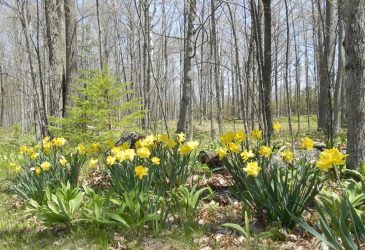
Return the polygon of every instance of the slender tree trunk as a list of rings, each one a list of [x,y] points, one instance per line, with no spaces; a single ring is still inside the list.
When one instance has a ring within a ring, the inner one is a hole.
[[[267,144],[270,144],[270,140],[272,131],[272,119],[271,100],[272,88],[271,77],[272,73],[271,44],[271,29],[272,25],[271,20],[271,0],[262,0],[263,4],[264,22],[264,62],[262,72],[263,85],[264,93],[264,99],[263,108],[265,117],[264,121],[266,124],[265,139]]]
[[[66,42],[65,40],[66,46],[66,63],[65,77],[63,89],[63,116],[67,115],[66,114],[66,105],[69,105],[69,98],[68,98],[70,90],[70,86],[72,82],[77,76],[77,47],[76,43],[77,39],[76,34],[76,21],[75,4],[75,0],[64,0],[65,16],[65,36]]]
[[[192,68],[191,67],[193,56],[193,46],[194,30],[193,23],[195,16],[196,0],[185,0],[186,21],[185,28],[185,34],[184,59],[183,68],[184,66],[183,75],[183,80],[182,93],[180,105],[180,110],[179,117],[177,125],[177,132],[185,132],[186,128],[188,108],[190,104],[191,94],[191,83],[192,85],[191,72]]]
[[[335,83],[334,94],[333,125],[333,131],[335,135],[339,132],[341,125],[341,109],[342,103],[341,96],[342,88],[344,77],[344,60],[345,62],[344,53],[344,49],[342,44],[344,39],[343,34],[343,23],[341,19],[339,19],[338,24],[338,56],[337,63],[338,61],[337,72],[336,81]]]
[[[4,126],[4,104],[5,94],[4,89],[3,74],[3,70],[1,65],[0,67],[0,95],[1,101],[0,106],[1,104],[0,111],[0,126]]]
[[[291,138],[291,143],[293,149],[294,147],[294,142],[292,125],[291,118],[291,106],[290,102],[289,83],[288,77],[289,69],[289,52],[290,40],[289,12],[288,7],[287,0],[285,0],[286,21],[287,30],[286,45],[286,50],[285,69],[285,74],[284,78],[285,82],[285,86],[287,102],[288,121],[289,127],[289,131]]]
[[[102,43],[102,34],[100,20],[100,11],[99,0],[96,0],[96,14],[97,20],[98,34],[98,38],[99,56],[99,61],[100,69],[103,70],[104,66],[103,58]]]
[[[331,105],[331,73],[333,49],[334,31],[334,5],[333,0],[326,0],[326,11],[325,24],[322,29],[324,34],[322,43],[319,39],[321,53],[320,60],[320,77],[319,100],[319,110],[318,129],[323,132],[327,135],[330,136],[332,128],[331,124],[332,122]],[[318,3],[318,6],[321,17],[322,16],[321,9],[321,3]],[[322,22],[323,25],[323,19]]]
[[[219,70],[218,51],[216,29],[215,8],[215,0],[211,0],[211,24],[212,28],[211,33],[211,43],[213,48],[214,68],[214,80],[216,93],[217,113],[217,118],[219,135],[223,134],[222,120],[223,122],[222,107],[222,103],[223,97],[221,100],[220,96],[225,94],[221,92],[220,83],[220,76]]]

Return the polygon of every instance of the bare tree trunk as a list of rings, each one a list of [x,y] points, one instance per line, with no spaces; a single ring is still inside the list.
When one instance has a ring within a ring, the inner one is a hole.
[[[35,122],[38,122],[39,126],[40,133],[38,136],[36,132],[36,137],[41,137],[45,136],[49,134],[47,126],[48,126],[48,123],[46,114],[45,105],[39,100],[43,100],[42,96],[40,96],[34,68],[33,56],[31,51],[31,37],[29,27],[29,12],[28,14],[29,9],[26,2],[17,0],[18,9],[20,13],[20,18],[24,34],[25,40],[25,46],[27,50],[27,54],[29,65],[30,73],[34,95],[35,111],[37,108],[37,115],[38,119],[35,119]],[[35,128],[36,131],[36,125]]]
[[[193,23],[195,16],[196,0],[185,0],[185,9],[186,15],[185,31],[184,62],[182,94],[181,98],[180,107],[179,120],[178,118],[177,128],[176,132],[183,132],[187,129],[184,127],[186,127],[188,108],[190,104],[192,83],[191,76],[191,63],[193,58],[194,30]]]
[[[365,82],[365,45],[364,41],[365,37],[365,0],[349,0],[346,7],[345,22],[346,25],[345,38],[346,76],[347,98],[348,127],[347,136],[347,152],[349,155],[347,159],[347,167],[351,168],[355,168],[365,164]]]
[[[99,0],[96,0],[96,15],[97,19],[98,33],[98,39],[99,55],[99,59],[100,69],[103,70],[104,65],[103,60],[102,43],[101,32],[100,15],[100,11]]]
[[[323,132],[327,135],[330,136],[332,128],[331,123],[332,123],[331,104],[331,73],[333,48],[334,32],[334,4],[332,0],[326,0],[326,11],[325,24],[322,29],[323,31],[323,41],[319,40],[319,47],[321,52],[320,61],[320,79],[319,100],[318,107],[319,105],[319,110],[318,129]],[[319,1],[318,5],[320,16],[322,16],[321,5]],[[322,19],[322,24],[324,22]]]
[[[285,82],[285,86],[287,102],[288,120],[289,127],[289,131],[291,138],[291,144],[293,149],[294,147],[294,142],[292,125],[291,118],[291,106],[290,102],[289,85],[288,75],[289,71],[288,66],[289,68],[289,42],[290,36],[289,38],[290,32],[289,27],[290,29],[289,22],[289,12],[288,7],[287,0],[285,0],[286,20],[287,31],[286,44],[286,50],[285,69],[285,77],[284,75]]]
[[[51,94],[51,110],[50,114],[58,117],[62,117],[63,111],[63,90],[65,82],[65,74],[66,66],[65,68],[66,54],[65,38],[64,5],[63,0],[50,0],[45,2],[45,12],[47,27],[47,41],[49,56],[49,79],[50,85],[52,89]]]
[[[344,77],[344,65],[345,61],[344,54],[344,49],[342,44],[343,42],[343,23],[341,19],[339,19],[338,24],[338,57],[337,61],[338,63],[336,81],[334,89],[334,99],[333,120],[333,131],[335,135],[339,132],[341,125],[341,109],[342,103],[341,96],[342,88]]]
[[[262,70],[262,74],[264,94],[264,101],[263,105],[264,115],[264,122],[266,123],[265,140],[267,144],[270,144],[270,140],[272,131],[272,121],[271,98],[272,88],[271,77],[272,73],[271,46],[271,0],[262,0],[263,4],[264,22],[264,62]]]
[[[72,82],[77,76],[77,47],[76,43],[77,39],[76,34],[76,21],[75,4],[75,0],[64,0],[65,18],[65,26],[66,60],[65,64],[66,66],[65,75],[65,79],[63,87],[63,116],[67,115],[66,114],[66,105],[69,105],[69,98],[68,98],[70,86]]]
[[[0,106],[1,104],[0,111],[0,126],[4,126],[4,104],[5,94],[4,90],[3,73],[2,66],[0,66],[0,95],[1,101]]]
[[[211,44],[213,49],[214,67],[214,80],[216,93],[217,113],[218,130],[220,135],[223,133],[222,120],[223,122],[222,108],[221,95],[224,95],[221,90],[219,85],[220,79],[220,74],[218,56],[218,51],[216,29],[215,9],[215,5],[214,0],[211,0],[211,24],[212,28],[211,33]]]
[[[234,40],[235,58],[235,70],[236,78],[238,78],[238,84],[240,92],[240,98],[236,99],[241,99],[241,103],[240,101],[242,112],[242,116],[244,127],[246,134],[248,134],[247,114],[246,112],[245,105],[244,101],[245,102],[243,86],[239,57],[239,52],[238,41],[236,33],[236,29],[234,23],[232,11],[229,5],[228,3],[227,6],[229,11],[231,22],[232,32]],[[252,51],[248,52],[251,53],[251,52]]]

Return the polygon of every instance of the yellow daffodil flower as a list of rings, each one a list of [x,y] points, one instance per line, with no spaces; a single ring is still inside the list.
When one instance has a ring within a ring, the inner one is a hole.
[[[181,145],[179,149],[179,151],[181,155],[186,155],[188,154],[193,150],[186,144],[182,145]]]
[[[41,167],[36,167],[34,171],[37,176],[39,176],[42,170],[41,171]]]
[[[106,161],[107,165],[112,166],[114,163],[115,165],[116,159],[116,158],[112,156],[109,155],[106,159]]]
[[[281,131],[282,127],[282,126],[279,122],[275,122],[273,125],[273,130],[277,133]]]
[[[21,145],[19,148],[19,152],[20,154],[24,154],[27,153],[28,149],[29,148],[25,145]]]
[[[186,139],[186,135],[182,132],[178,134],[177,135],[177,139],[179,143],[181,143],[185,141]]]
[[[38,158],[39,154],[40,153],[34,153],[30,156],[32,160],[36,160]]]
[[[240,143],[246,140],[247,138],[247,136],[245,132],[241,131],[237,132],[236,132],[235,136],[235,140]]]
[[[65,157],[63,156],[61,156],[59,160],[59,162],[61,165],[62,166],[66,166],[68,162],[67,161]]]
[[[246,168],[244,168],[245,173],[246,171],[247,176],[254,176],[254,177],[258,176],[259,173],[261,169],[261,166],[260,168],[257,161],[254,162],[251,162],[247,163]]]
[[[61,137],[57,138],[55,138],[52,140],[52,144],[56,147],[61,147],[65,145],[66,143],[66,139],[65,139]]]
[[[236,135],[236,133],[232,131],[230,131],[224,134],[220,137],[220,140],[222,144],[227,145],[235,139]]]
[[[137,166],[135,168],[135,174],[141,181],[143,178],[143,177],[148,175],[148,170],[149,170],[148,168],[141,165]]]
[[[252,139],[257,140],[261,140],[262,138],[262,131],[260,130],[253,130],[252,129],[251,134]]]
[[[79,154],[85,154],[86,153],[86,149],[84,145],[83,144],[79,144],[77,147],[77,150]]]
[[[124,150],[124,159],[126,160],[133,161],[135,156],[135,152],[134,149],[128,149]]]
[[[165,142],[166,146],[170,149],[174,148],[177,144],[173,139],[170,139]]]
[[[272,153],[272,149],[270,147],[266,146],[261,146],[261,148],[259,150],[259,154],[264,157],[268,158],[270,157]]]
[[[239,153],[240,149],[240,145],[236,143],[230,142],[228,145],[229,150],[233,153]]]
[[[319,158],[319,159],[316,163],[317,167],[326,172],[334,165],[340,166],[345,164],[345,159],[346,155],[342,154],[338,149],[334,148],[332,149],[328,149],[320,153]]]
[[[46,155],[48,155],[50,153],[52,146],[51,142],[45,142],[47,143],[43,144],[43,150]]]
[[[41,165],[42,170],[45,171],[49,171],[49,170],[51,166],[51,164],[50,163],[46,161],[47,162],[43,162]]]
[[[191,149],[191,150],[195,150],[199,145],[199,142],[195,141],[190,141],[186,143]]]
[[[281,154],[281,156],[284,162],[289,163],[290,163],[294,160],[294,156],[293,152],[289,149],[284,150]]]
[[[17,175],[18,174],[20,173],[22,169],[20,165],[16,165],[14,169],[14,171]]]
[[[156,157],[152,157],[151,160],[152,164],[155,165],[160,165],[160,158]]]
[[[306,150],[312,150],[314,146],[314,141],[311,139],[307,137],[304,137],[301,141],[301,147],[305,149]]]
[[[137,151],[137,155],[141,158],[149,158],[150,154],[151,154],[149,149],[145,147],[141,147],[143,148],[138,148]]]
[[[255,155],[252,151],[252,150],[247,151],[246,149],[240,154],[243,160],[246,161],[251,158],[255,157]]]
[[[90,169],[94,169],[97,165],[98,163],[98,159],[95,159],[93,158],[88,161],[88,166]]]
[[[222,158],[226,157],[228,149],[227,151],[227,148],[226,148],[221,147],[217,149],[216,152],[220,159],[224,159]]]

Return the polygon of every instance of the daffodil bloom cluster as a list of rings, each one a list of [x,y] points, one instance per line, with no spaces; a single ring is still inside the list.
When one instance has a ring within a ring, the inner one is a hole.
[[[155,140],[155,136],[153,135],[149,135],[147,136],[143,139],[138,140],[136,143],[136,147],[138,148],[145,147],[149,148],[154,145]]]
[[[221,136],[220,139],[221,143],[225,145],[234,144],[239,144],[247,139],[247,136],[245,132],[241,131],[236,132],[232,131],[229,131]]]
[[[179,151],[181,155],[186,155],[190,153],[198,147],[199,143],[195,141],[190,141],[184,144],[179,147]]]
[[[157,138],[157,142],[161,142],[165,145],[170,149],[173,149],[177,144],[178,143],[174,140],[170,138],[169,137],[167,134],[159,134],[155,137]]]
[[[19,174],[21,172],[22,168],[19,164],[16,164],[12,162],[10,163],[9,164],[9,168],[15,172],[17,174]]]
[[[52,140],[52,144],[56,147],[63,147],[66,143],[67,142],[66,139],[65,139],[61,137],[57,138],[55,138]]]

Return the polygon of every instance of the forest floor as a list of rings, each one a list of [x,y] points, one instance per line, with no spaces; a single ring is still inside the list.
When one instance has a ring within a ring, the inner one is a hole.
[[[145,235],[137,240],[132,236],[121,232],[118,228],[94,226],[79,224],[69,229],[62,227],[46,227],[33,215],[29,214],[19,198],[10,192],[11,182],[8,176],[8,170],[4,165],[8,158],[12,157],[9,150],[20,141],[15,135],[10,140],[1,139],[0,146],[0,249],[160,249],[246,249],[324,249],[320,243],[313,237],[300,230],[289,232],[284,232],[273,226],[269,230],[272,235],[269,239],[259,240],[254,238],[249,242],[242,236],[219,226],[224,223],[242,223],[242,204],[236,200],[227,192],[217,193],[211,201],[199,204],[199,214],[198,223],[165,229],[157,235]],[[221,173],[203,175],[202,182],[218,186],[227,186],[227,181]],[[209,121],[195,127],[196,140],[209,141]],[[307,127],[307,117],[301,117],[300,126],[303,134],[315,134],[314,130],[316,126],[315,117],[310,117],[310,124],[313,129]],[[224,130],[243,129],[239,121],[224,123]],[[261,231],[259,227],[255,228],[255,222],[251,220],[253,231]],[[298,125],[293,121],[293,129],[297,129]],[[285,118],[278,120],[284,125]],[[284,127],[283,136],[288,134]],[[21,138],[20,140],[32,140],[29,138]]]
[[[219,227],[224,223],[238,223],[242,222],[241,204],[228,195],[220,194],[216,195],[214,199],[208,203],[201,202],[198,223],[184,226],[180,228],[175,228],[164,230],[157,235],[145,235],[138,240],[117,228],[109,227],[100,227],[80,224],[69,229],[62,227],[46,227],[34,216],[28,214],[20,200],[9,191],[9,182],[2,172],[0,179],[0,249],[126,249],[206,249],[280,249],[322,249],[320,243],[313,237],[300,231],[282,234],[277,227],[273,227],[269,230],[273,235],[271,239],[259,240],[253,239],[248,243],[244,237],[229,230]],[[224,185],[225,180],[217,173],[206,180],[208,182]]]

